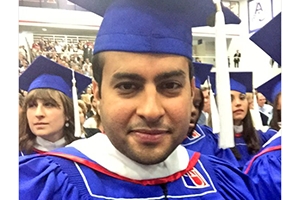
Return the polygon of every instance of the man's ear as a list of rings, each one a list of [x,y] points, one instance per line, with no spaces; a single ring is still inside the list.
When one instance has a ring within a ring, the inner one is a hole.
[[[94,98],[97,100],[100,100],[99,91],[98,83],[94,80],[92,80],[92,85]]]

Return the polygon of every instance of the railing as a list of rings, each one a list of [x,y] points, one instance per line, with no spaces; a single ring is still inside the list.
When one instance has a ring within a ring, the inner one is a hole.
[[[94,42],[94,41],[96,37],[94,36],[87,36],[79,35],[81,36],[67,35],[61,35],[55,34],[57,35],[49,34],[34,34],[33,37],[34,41],[40,40],[41,38],[48,39],[50,41],[64,41],[66,44],[71,43],[80,43],[78,42],[83,41]]]

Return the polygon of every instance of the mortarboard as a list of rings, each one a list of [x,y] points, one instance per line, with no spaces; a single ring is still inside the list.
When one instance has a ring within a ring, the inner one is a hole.
[[[276,97],[281,91],[281,73],[280,73],[269,80],[263,84],[256,88],[257,91],[261,93],[265,96],[267,100],[273,103],[274,103]]]
[[[193,62],[194,69],[195,83],[196,88],[201,88],[201,86],[205,81],[207,79],[213,65],[211,64],[207,64],[203,63]]]
[[[73,100],[74,111],[74,115],[75,137],[79,137],[81,134],[81,130],[79,117],[78,100],[78,93],[81,93],[91,82],[91,78],[84,75],[76,72],[49,59],[43,56],[38,56],[32,63],[19,77],[19,88],[28,92],[35,89],[44,88],[48,88],[60,91]]]
[[[72,98],[72,84],[73,86],[72,80],[73,76],[72,75],[72,70],[53,61],[43,56],[38,56],[32,63],[19,77],[19,88],[28,92],[34,89],[41,88],[48,88],[57,90],[62,92],[69,97]],[[81,93],[91,82],[91,78],[79,73],[75,72],[76,88],[77,86],[77,93]]]
[[[95,41],[94,54],[104,51],[122,51],[148,53],[164,53],[169,54],[182,55],[192,60],[192,27],[214,25],[216,6],[212,0],[123,0],[69,0],[81,7],[103,17],[101,25]],[[224,14],[226,24],[238,24],[242,21],[227,8],[222,5],[222,10]]]
[[[230,79],[230,90],[233,90],[241,92],[241,93],[252,92],[253,88],[252,83],[253,85],[253,76],[252,72],[231,72],[229,73]],[[213,72],[209,74],[210,78],[210,79],[212,87],[214,91],[214,93],[216,93],[215,88],[215,72]]]
[[[233,90],[241,92],[241,93],[252,92],[253,88],[253,79],[252,72],[231,72],[229,73],[230,77],[230,89]]]
[[[264,51],[275,61],[281,66],[281,13],[277,15],[270,21],[264,26],[251,36],[250,39],[252,41]]]

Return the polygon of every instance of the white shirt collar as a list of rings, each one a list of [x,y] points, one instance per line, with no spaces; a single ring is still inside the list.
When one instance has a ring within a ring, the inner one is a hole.
[[[130,159],[117,150],[111,143],[106,135],[102,133],[99,133],[89,138],[75,141],[67,146],[75,147],[75,148],[100,165],[108,170],[117,174],[128,178],[137,180],[154,179],[168,176],[180,171],[184,170],[188,165],[189,161],[189,157],[187,151],[183,146],[179,145],[168,158],[164,161],[158,164],[150,165],[143,165],[136,162]]]
[[[37,136],[36,138],[36,142],[34,146],[37,149],[43,151],[50,151],[55,149],[58,148],[65,146],[65,138],[62,138],[55,142],[53,142],[46,140],[41,137]]]
[[[235,125],[233,126],[234,130],[234,133],[242,133],[243,129],[243,125]]]

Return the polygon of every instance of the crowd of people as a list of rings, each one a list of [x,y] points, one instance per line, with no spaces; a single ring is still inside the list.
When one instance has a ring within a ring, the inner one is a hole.
[[[66,67],[71,68],[78,72],[90,77],[93,77],[91,63],[93,56],[93,49],[94,43],[89,41],[85,41],[81,40],[77,43],[67,43],[60,40],[52,40],[48,38],[41,37],[39,40],[35,40],[33,44],[30,46],[25,47],[25,45],[19,45],[19,75],[23,72],[33,60],[39,56],[44,56]]]
[[[42,55],[35,57],[31,63],[20,71],[19,84],[20,89],[19,100],[20,115],[19,136],[19,194],[21,199],[245,199],[281,199],[281,104],[281,80],[276,77],[257,88],[252,98],[247,99],[247,94],[253,91],[252,82],[240,74],[236,76],[230,76],[230,89],[227,94],[231,96],[231,109],[233,146],[226,148],[219,146],[220,133],[214,133],[214,114],[211,108],[218,94],[211,71],[212,65],[193,61],[191,43],[191,26],[206,26],[206,19],[216,10],[213,1],[205,7],[206,12],[201,12],[203,2],[177,1],[160,1],[155,3],[147,1],[117,1],[110,5],[104,15],[103,10],[95,11],[95,6],[101,7],[103,2],[99,1],[94,4],[80,0],[70,0],[74,3],[103,17],[103,21],[93,47],[93,55],[88,74],[77,69],[73,61],[68,65],[52,56]],[[228,23],[239,24],[240,20],[228,9],[222,8]],[[267,114],[257,108],[265,108],[266,101],[260,105],[265,95],[272,107]],[[259,124],[263,124],[263,118],[253,118],[256,111],[268,117],[264,130]],[[186,19],[179,13],[185,13],[195,7],[199,8]],[[203,85],[210,75],[211,83],[204,90]],[[25,59],[20,52],[20,64]],[[267,86],[269,93],[264,93]],[[133,23],[131,19],[139,19]],[[277,124],[276,128],[271,124]]]

